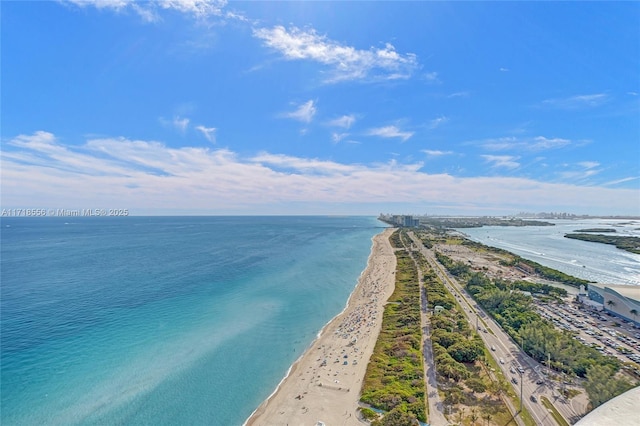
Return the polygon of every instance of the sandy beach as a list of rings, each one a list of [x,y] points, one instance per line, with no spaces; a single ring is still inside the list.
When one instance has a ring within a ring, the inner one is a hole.
[[[329,322],[322,331],[321,335],[293,365],[287,376],[272,395],[256,409],[245,424],[258,426],[289,425],[315,425],[320,421],[328,426],[339,425],[360,425],[357,414],[359,396],[366,369],[381,327],[383,307],[394,288],[396,259],[388,238],[393,231],[390,227],[374,237],[372,249],[367,265],[349,299],[345,310]]]

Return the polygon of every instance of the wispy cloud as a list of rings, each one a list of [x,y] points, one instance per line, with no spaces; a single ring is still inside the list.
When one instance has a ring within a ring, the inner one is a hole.
[[[520,163],[516,161],[520,158],[516,156],[500,155],[502,156],[490,155],[480,155],[486,162],[490,164],[492,168],[505,168],[510,170],[515,169],[520,167]]]
[[[64,145],[50,132],[41,131],[7,140],[1,156],[3,176],[3,206],[29,207],[35,199],[47,207],[82,208],[88,205],[105,206],[122,206],[133,211],[146,208],[169,209],[179,206],[186,210],[211,211],[239,211],[256,214],[280,204],[283,208],[276,213],[287,213],[289,203],[313,205],[353,206],[358,203],[370,214],[380,211],[377,206],[389,203],[442,203],[462,208],[469,205],[490,206],[502,211],[527,206],[543,210],[551,206],[566,206],[578,210],[609,212],[637,212],[637,189],[609,188],[560,183],[547,183],[529,179],[497,176],[460,178],[445,174],[428,174],[421,169],[422,163],[401,164],[395,161],[370,164],[352,164],[320,159],[298,157],[264,152],[253,156],[243,157],[229,150],[191,147],[171,148],[159,142],[113,138],[92,139],[80,144]],[[491,161],[507,163],[516,159],[495,159]],[[583,166],[597,167],[593,162],[583,162]]]
[[[441,80],[439,79],[438,74],[437,72],[429,72],[422,75],[422,78],[426,81],[431,84],[440,84]]]
[[[414,135],[414,132],[408,131],[402,131],[397,127],[393,125],[388,126],[380,127],[370,129],[366,134],[373,136],[377,136],[387,138],[400,138],[404,142],[406,141]]]
[[[413,53],[400,54],[396,51],[394,46],[388,43],[382,48],[371,48],[367,50],[361,50],[350,46],[346,46],[317,33],[314,29],[303,30],[293,26],[288,30],[282,26],[276,26],[272,28],[262,28],[254,29],[253,35],[261,40],[269,47],[279,52],[288,60],[310,60],[328,66],[331,76],[325,81],[331,83],[350,80],[384,80],[405,79],[410,77],[418,66],[417,58]]]
[[[343,132],[344,133],[333,132],[331,135],[332,141],[335,143],[337,143],[349,136],[349,133]]]
[[[448,95],[447,94],[447,98],[454,98],[465,97],[469,97],[470,93],[466,91],[462,91],[458,92],[455,92]]]
[[[209,142],[214,143],[216,142],[215,136],[216,128],[212,127],[207,127],[200,125],[196,126],[196,130],[200,131],[203,135]]]
[[[88,7],[94,7],[98,9],[109,10],[116,12],[123,12],[129,10],[133,11],[146,21],[153,22],[160,20],[159,11],[164,10],[171,10],[191,15],[199,19],[208,18],[212,16],[222,16],[222,10],[227,3],[227,0],[158,0],[143,2],[132,0],[63,0],[64,3],[69,3],[83,8]]]
[[[449,121],[449,117],[441,116],[431,120],[430,119],[429,126],[430,129],[434,129],[444,124]]]
[[[184,134],[187,130],[189,126],[190,119],[185,117],[176,116],[171,120],[161,117],[159,119],[160,123],[166,127],[171,127],[175,129]]]
[[[356,117],[352,114],[350,115],[344,115],[329,122],[328,121],[328,125],[335,127],[340,127],[344,128],[349,129],[354,122],[356,121]]]
[[[493,151],[505,151],[509,150],[526,151],[541,151],[561,148],[566,146],[572,144],[572,140],[561,138],[550,138],[542,136],[535,137],[511,137],[493,138],[476,141],[471,141],[467,143],[478,145],[485,149]]]
[[[585,180],[594,176],[598,174],[603,170],[599,168],[600,163],[595,161],[584,161],[574,164],[566,164],[563,166],[570,169],[559,173],[560,177],[566,180],[579,181]]]
[[[430,157],[439,157],[447,155],[451,155],[455,153],[452,151],[431,150],[422,150],[423,153]]]
[[[636,180],[640,180],[640,176],[634,176],[632,177],[628,177],[607,182],[602,184],[602,186],[611,186],[618,185],[618,184]]]
[[[310,123],[317,111],[314,100],[309,100],[303,104],[299,105],[299,107],[293,111],[284,113],[283,112],[282,117],[289,118],[303,122]]]
[[[543,106],[561,109],[575,109],[596,107],[603,104],[609,100],[609,95],[602,93],[597,93],[599,94],[580,95],[563,98],[553,98],[542,101],[542,106]]]

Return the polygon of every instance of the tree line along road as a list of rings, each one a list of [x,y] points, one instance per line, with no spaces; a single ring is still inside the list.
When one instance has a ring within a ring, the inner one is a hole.
[[[436,260],[433,250],[425,248],[420,239],[410,232],[409,235],[450,291],[457,299],[459,303],[464,309],[464,313],[468,320],[474,327],[478,326],[487,332],[478,331],[485,344],[496,361],[505,377],[509,378],[515,392],[519,397],[522,388],[522,403],[533,418],[537,425],[554,426],[558,424],[541,402],[540,397],[544,395],[550,400],[565,419],[581,415],[576,412],[571,405],[558,399],[559,394],[554,396],[548,382],[539,372],[543,366],[539,364],[526,355],[511,339],[492,318],[487,315],[479,308],[453,276]],[[532,394],[537,402],[532,401]],[[519,424],[521,419],[516,417]],[[515,407],[516,411],[521,407]]]

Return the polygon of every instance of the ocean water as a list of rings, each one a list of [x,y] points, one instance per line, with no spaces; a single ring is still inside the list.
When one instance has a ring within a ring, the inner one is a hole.
[[[1,424],[6,425],[126,424],[131,425],[240,425],[275,388],[293,362],[301,355],[326,323],[344,308],[371,251],[371,238],[386,226],[370,217],[129,217],[119,218],[3,218],[1,224]]]
[[[584,220],[561,220],[549,221],[555,226],[509,227],[493,226],[489,227],[457,229],[472,239],[487,245],[504,249],[536,262],[582,279],[607,284],[640,285],[640,255],[627,252],[610,245],[564,238],[565,234],[588,228],[606,228],[613,229],[617,232],[606,235],[633,236],[640,237],[640,220],[586,219]]]

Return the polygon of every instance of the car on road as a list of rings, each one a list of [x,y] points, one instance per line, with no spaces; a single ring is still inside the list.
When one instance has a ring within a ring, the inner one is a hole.
[[[524,373],[525,371],[523,367],[519,366],[518,369],[518,370],[520,373]]]
[[[496,351],[495,345],[494,347],[492,344],[491,349],[492,351]]]
[[[518,384],[518,381],[514,376],[511,380],[512,383],[517,384]]]
[[[500,358],[499,360],[500,364],[504,364],[505,362],[503,358]]]
[[[538,379],[536,382],[537,385],[540,385],[544,383],[545,382],[541,379]]]
[[[537,397],[536,399],[535,395],[531,395],[530,398],[531,401],[535,403],[536,401],[537,403]]]
[[[510,372],[513,374],[517,373],[516,372],[514,368],[512,367],[510,367]]]

